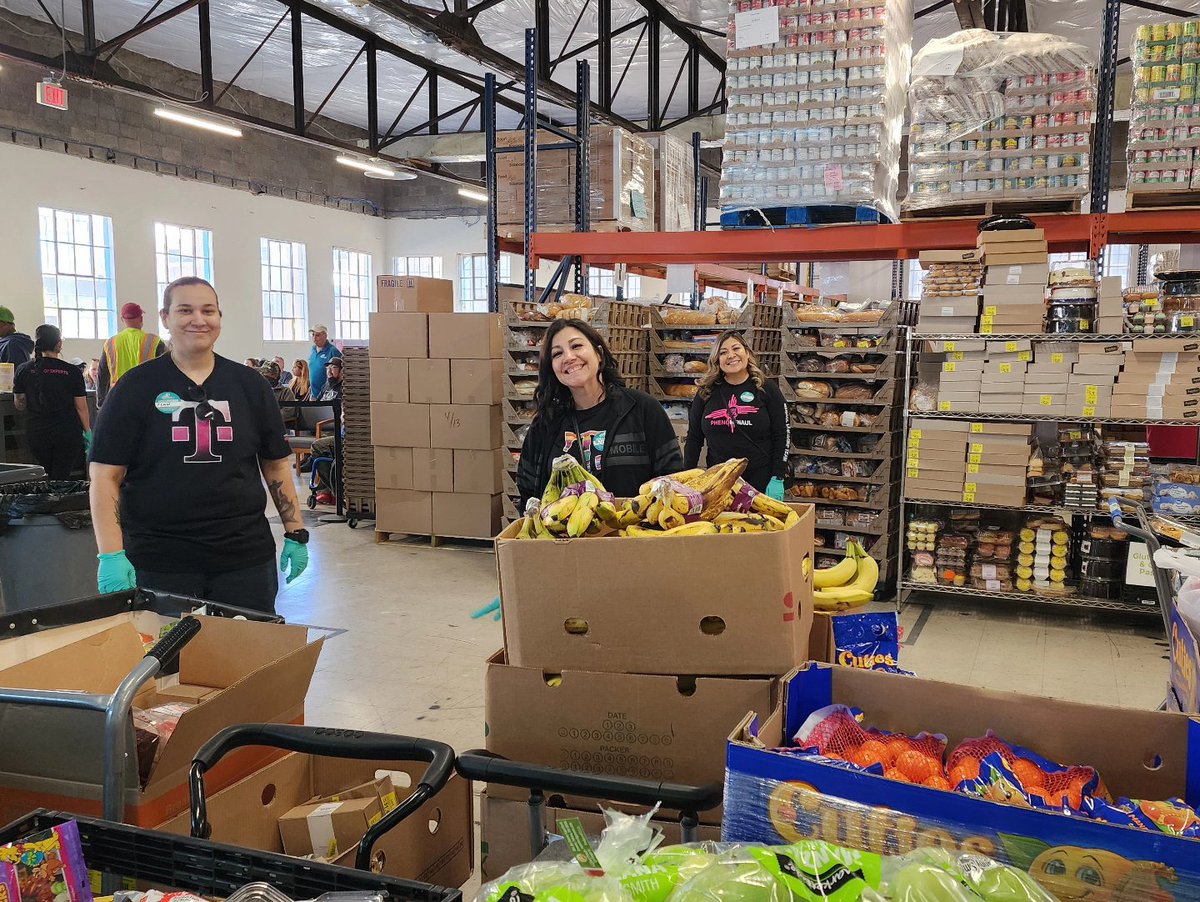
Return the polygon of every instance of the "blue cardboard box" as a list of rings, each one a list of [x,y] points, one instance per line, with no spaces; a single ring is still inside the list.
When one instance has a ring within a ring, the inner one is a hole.
[[[1095,766],[1113,795],[1153,801],[1181,797],[1194,807],[1200,800],[1200,719],[1179,713],[1122,709],[964,686],[878,672],[806,663],[785,677],[783,702],[766,718],[747,716],[728,742],[723,840],[776,844],[814,837],[883,854],[896,854],[929,844],[963,852],[980,852],[1029,871],[1062,898],[1174,900],[1200,898],[1200,842],[900,782],[774,751],[787,743],[810,714],[833,703],[862,709],[865,725],[915,735],[923,730],[947,734],[949,750],[965,739],[984,735],[989,728],[1006,741],[1027,747],[1054,761]]]

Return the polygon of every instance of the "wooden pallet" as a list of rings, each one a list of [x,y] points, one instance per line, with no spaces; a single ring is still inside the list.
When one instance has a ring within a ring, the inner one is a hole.
[[[406,544],[410,545],[423,544],[427,540],[430,547],[434,548],[445,547],[450,547],[468,551],[489,552],[493,551],[493,538],[483,539],[472,537],[446,536],[420,534],[414,534],[376,530],[374,534],[375,538],[375,544],[389,544],[393,539],[397,539],[397,544]],[[445,545],[447,541],[454,544]]]
[[[1141,190],[1128,189],[1126,208],[1132,210],[1174,209],[1182,208],[1200,207],[1200,190],[1143,190],[1148,186],[1142,186]]]
[[[994,215],[1003,214],[1045,215],[1050,214],[1072,214],[1081,212],[1082,196],[1073,196],[1058,198],[1031,198],[1026,200],[1012,199],[984,201],[956,204],[949,203],[933,207],[902,210],[901,219],[905,221],[972,218],[983,218]]]

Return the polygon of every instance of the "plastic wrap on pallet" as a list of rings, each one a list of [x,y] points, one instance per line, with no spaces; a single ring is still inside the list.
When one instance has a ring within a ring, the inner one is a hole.
[[[1077,197],[1088,192],[1091,129],[1095,114],[1094,55],[1086,48],[1054,35],[1019,33],[1000,34],[972,28],[929,43],[915,56],[909,95],[912,111],[908,197],[904,209],[934,208],[956,203]]]
[[[911,0],[836,0],[812,5],[795,0],[735,0],[731,3],[727,60],[727,127],[723,153],[721,204],[724,211],[770,207],[831,204],[872,206],[894,219],[898,191],[900,147],[911,53],[913,9]],[[763,17],[763,7],[777,10],[778,41],[747,47],[748,16]]]
[[[655,149],[655,225],[657,231],[693,231],[695,224],[695,167],[692,147],[688,142],[668,134],[646,136]]]
[[[593,230],[604,227],[635,231],[654,230],[655,205],[654,146],[643,137],[614,126],[593,125],[590,131],[589,213]],[[578,155],[575,150],[538,150],[536,191],[539,229],[574,229],[574,202]],[[497,197],[498,223],[507,234],[520,235],[524,224],[524,152],[510,152],[497,155]],[[498,133],[497,147],[523,147],[524,131]],[[539,131],[539,144],[560,143],[561,138]]]
[[[1191,19],[1138,25],[1130,49],[1134,84],[1131,97],[1129,137],[1127,145],[1128,189],[1131,194],[1181,192],[1200,187],[1200,167],[1196,161],[1196,150],[1200,145],[1200,106],[1196,102],[1200,86],[1200,22]]]

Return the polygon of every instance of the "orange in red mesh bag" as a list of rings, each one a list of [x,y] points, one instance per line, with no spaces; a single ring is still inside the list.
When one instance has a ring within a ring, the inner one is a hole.
[[[1006,743],[989,730],[984,737],[965,740],[951,752],[948,761],[949,781],[952,788],[966,793],[1027,806],[1079,813],[1088,798],[1109,798],[1108,793],[1094,768],[1086,766],[1058,764],[1022,747]]]
[[[833,705],[813,712],[793,737],[796,745],[826,757],[849,762],[865,769],[878,765],[887,778],[939,788],[948,788],[942,763],[947,738],[923,732],[914,738],[900,733],[890,733],[873,728],[868,730],[861,726],[862,712],[843,705]]]

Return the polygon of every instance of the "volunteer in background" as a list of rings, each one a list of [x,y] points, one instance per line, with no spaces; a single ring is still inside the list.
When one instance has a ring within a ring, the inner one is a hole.
[[[516,481],[523,501],[542,494],[549,480],[553,458],[567,452],[575,457],[615,495],[632,498],[647,479],[683,469],[678,439],[661,404],[646,393],[625,387],[609,348],[600,334],[588,324],[574,319],[558,319],[547,328],[540,359],[536,414],[524,441]]]
[[[273,561],[274,541],[265,513],[263,478],[286,531],[279,571],[289,571],[289,584],[302,573],[308,564],[307,540],[290,468],[291,455],[278,406],[268,383],[256,372],[215,354],[213,348],[221,332],[221,311],[215,289],[204,279],[186,276],[166,286],[161,319],[172,336],[172,352],[126,373],[111,393],[98,418],[91,458],[91,511],[99,552],[98,585],[102,593],[140,586],[269,612],[274,611],[279,578]]]
[[[144,312],[140,305],[131,302],[123,305],[120,312],[123,328],[104,343],[97,380],[97,405],[102,404],[109,391],[125,373],[139,365],[164,354],[166,350],[165,345],[157,335],[143,331]]]
[[[298,401],[310,400],[310,378],[307,360],[298,359],[293,363],[292,370],[293,379],[290,385]]]
[[[282,356],[276,356],[272,359],[280,372],[280,385],[290,386],[294,378],[294,374],[287,368],[285,360]]]
[[[83,374],[79,367],[61,359],[62,343],[61,331],[53,325],[38,326],[34,348],[35,359],[17,367],[14,384],[14,402],[17,409],[27,411],[27,440],[34,458],[51,480],[68,480],[82,460],[85,449],[92,437],[89,411]]]
[[[310,386],[310,396],[318,400],[325,387],[327,377],[326,368],[330,360],[343,357],[341,351],[328,340],[328,331],[326,326],[322,324],[316,324],[310,331],[313,341],[308,362]]]
[[[13,312],[8,308],[0,305],[0,363],[10,363],[17,366],[29,361],[34,348],[34,342],[28,335],[17,331]]]
[[[343,388],[343,361],[341,357],[334,357],[328,362],[326,370],[326,385],[316,400],[322,402],[331,402],[337,400],[341,400]]]
[[[708,360],[708,370],[699,381],[699,390],[691,406],[684,458],[685,469],[699,466],[702,447],[707,445],[709,465],[733,458],[747,458],[748,464],[742,478],[753,487],[778,500],[783,500],[788,453],[789,421],[785,401],[775,381],[766,377],[740,333],[728,332],[718,343]]]

